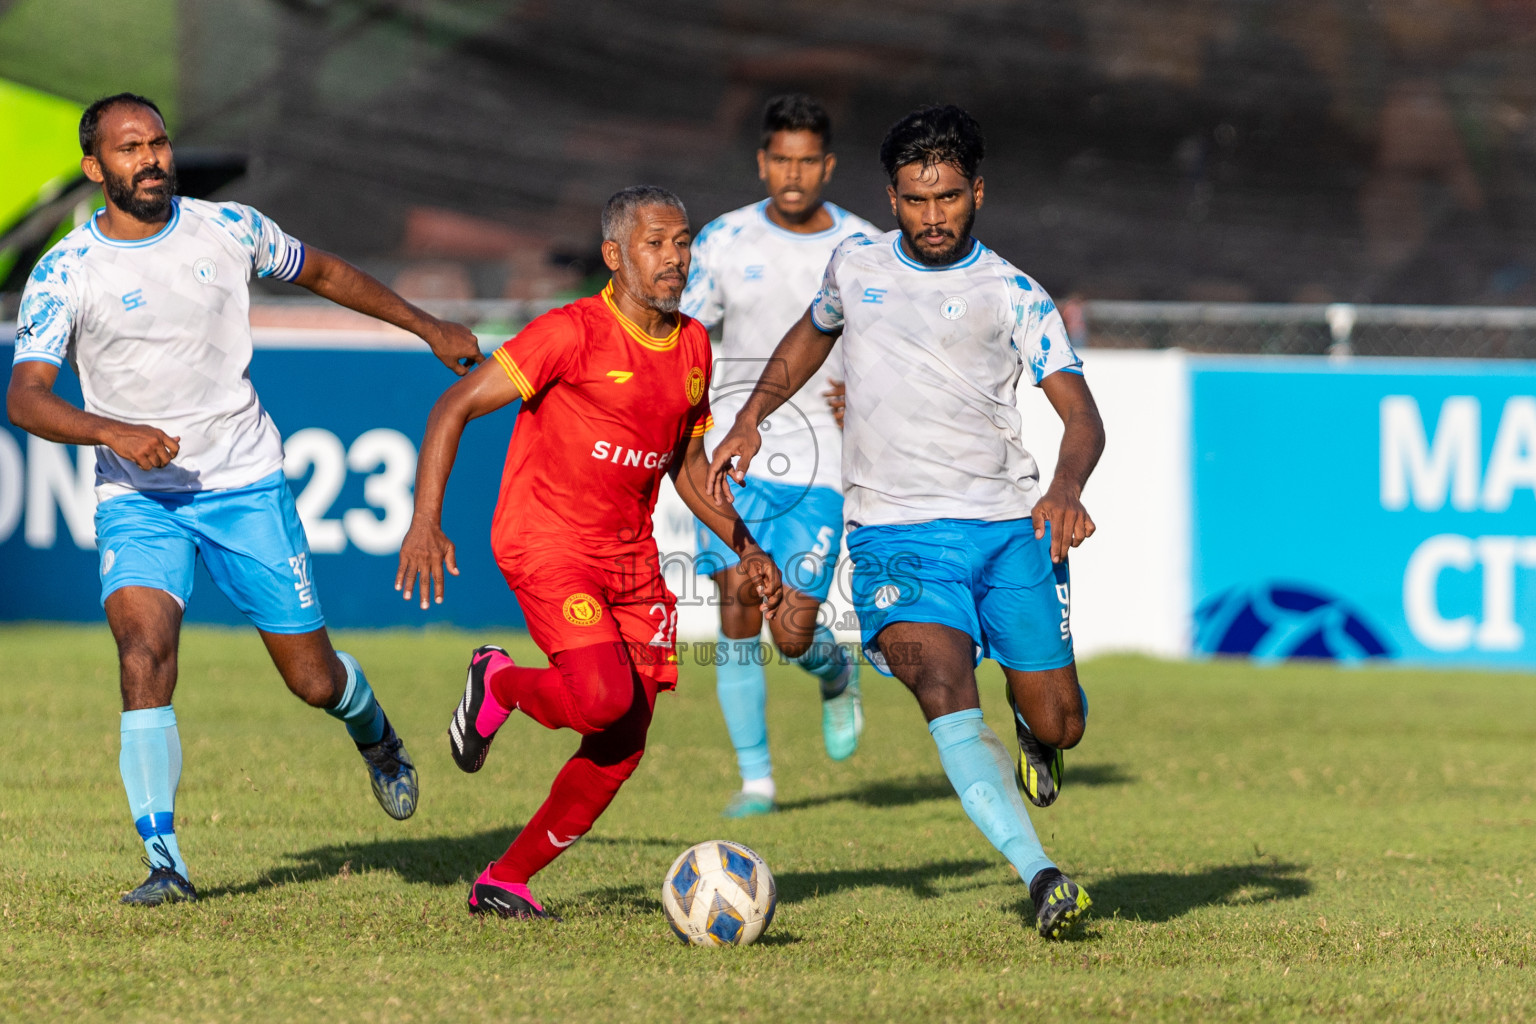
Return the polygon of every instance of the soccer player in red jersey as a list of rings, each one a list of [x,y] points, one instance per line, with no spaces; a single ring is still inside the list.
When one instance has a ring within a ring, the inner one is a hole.
[[[546,668],[519,667],[494,644],[473,651],[466,688],[449,726],[451,753],[461,770],[479,771],[494,735],[515,709],[548,728],[571,728],[583,736],[576,753],[559,772],[548,797],[510,846],[470,887],[469,910],[509,917],[548,917],[526,886],[530,878],[588,830],[640,762],[658,691],[676,685],[675,600],[661,577],[651,518],[663,472],[671,474],[687,506],[740,557],[741,601],[759,604],[771,619],[783,595],[778,571],[729,504],[715,505],[704,495],[708,464],[701,440],[711,424],[707,394],[712,354],[705,327],[677,311],[689,270],[691,233],[683,203],[664,189],[638,185],[613,195],[603,210],[603,256],[613,278],[600,294],[542,315],[439,399],[430,415],[418,465],[413,522],[402,544],[396,587],[408,601],[419,579],[421,607],[443,599],[444,570],[457,575],[453,545],[439,528],[445,487],[465,423],[518,400],[523,402],[508,453],[492,528],[492,550],[524,613],[530,634],[552,663]]]

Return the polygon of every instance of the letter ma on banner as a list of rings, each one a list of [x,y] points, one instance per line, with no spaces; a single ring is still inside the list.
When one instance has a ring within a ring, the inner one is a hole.
[[[1363,360],[1341,366],[1318,360],[1191,360],[1194,648],[1208,654],[1339,659],[1394,658],[1422,662],[1536,668],[1536,366],[1513,362]]]

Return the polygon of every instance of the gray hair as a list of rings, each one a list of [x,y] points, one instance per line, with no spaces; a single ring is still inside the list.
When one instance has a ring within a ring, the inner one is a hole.
[[[673,207],[687,217],[687,211],[681,199],[671,191],[652,185],[636,185],[620,190],[608,199],[602,211],[601,222],[603,240],[624,243],[633,229],[637,213],[641,208],[654,205]]]

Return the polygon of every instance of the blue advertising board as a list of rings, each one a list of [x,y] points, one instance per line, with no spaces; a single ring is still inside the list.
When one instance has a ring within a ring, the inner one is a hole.
[[[1536,365],[1511,361],[1274,359],[1191,358],[1193,648],[1208,653],[1360,659],[1388,657],[1423,663],[1536,668]]]
[[[420,350],[331,350],[320,348],[257,348],[249,371],[260,397],[284,436],[287,472],[314,552],[314,576],[328,626],[374,627],[447,622],[466,627],[521,626],[523,618],[491,555],[488,531],[517,405],[471,423],[466,431],[445,499],[443,530],[456,545],[460,576],[447,578],[447,601],[425,612],[393,591],[399,544],[411,517],[416,456],[431,405],[455,377],[422,346]],[[0,620],[102,621],[92,515],[93,449],[77,450],[31,437],[7,424],[0,431],[0,569],[9,585],[0,589]],[[245,621],[200,567],[186,614],[190,622],[241,624]],[[79,381],[65,368],[56,389],[71,402],[80,402]],[[12,346],[0,343],[0,362],[10,374]]]

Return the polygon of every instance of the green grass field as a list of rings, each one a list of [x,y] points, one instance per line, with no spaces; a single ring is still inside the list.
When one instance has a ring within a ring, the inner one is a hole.
[[[770,716],[783,813],[730,825],[715,816],[735,786],[734,766],[713,697],[712,670],[688,667],[679,693],[662,698],[647,760],[594,831],[535,881],[535,892],[565,916],[562,924],[474,920],[463,908],[467,882],[514,836],[575,742],[515,716],[477,777],[457,772],[443,738],[469,646],[485,638],[447,632],[349,634],[340,641],[361,659],[421,769],[422,805],[412,821],[393,823],[374,805],[361,764],[339,724],[288,696],[251,631],[188,630],[177,709],[186,763],[176,816],[202,902],[148,910],[120,907],[116,898],[144,875],[119,778],[115,660],[105,627],[0,629],[0,724],[7,736],[0,794],[0,1019],[207,1021],[700,1020],[1529,1020],[1536,1016],[1536,694],[1525,676],[1096,660],[1081,667],[1093,706],[1086,742],[1070,754],[1063,798],[1034,819],[1052,855],[1091,891],[1097,914],[1076,940],[1050,945],[1033,934],[1025,888],[961,813],[913,701],[895,682],[866,675],[868,730],[859,754],[840,765],[821,754],[815,688],[792,670],[771,670]],[[737,838],[764,855],[779,879],[779,917],[757,946],[724,950],[684,948],[668,933],[658,895],[664,869],[686,845],[711,837]],[[1010,741],[999,675],[987,670],[982,691],[993,726]]]

